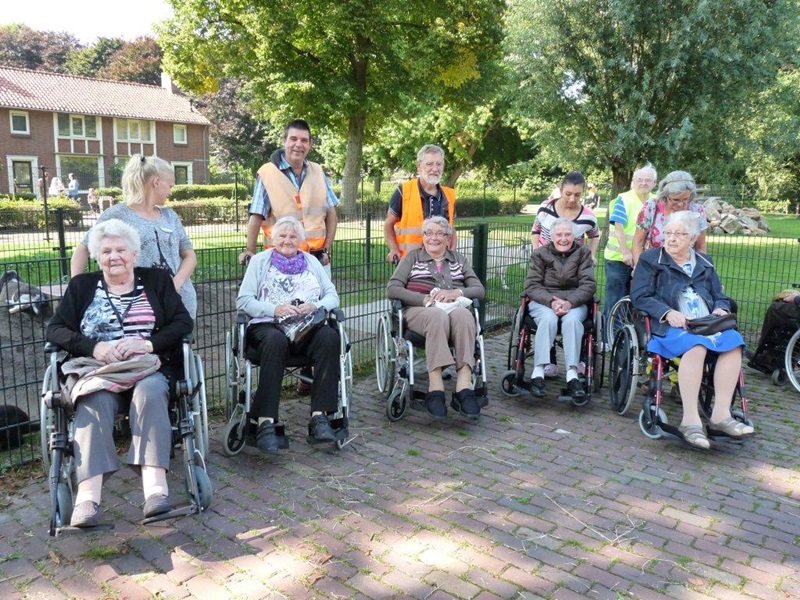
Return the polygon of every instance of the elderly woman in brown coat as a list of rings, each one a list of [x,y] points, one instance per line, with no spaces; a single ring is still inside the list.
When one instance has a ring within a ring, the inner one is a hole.
[[[560,319],[564,353],[567,370],[566,375],[567,386],[571,396],[577,399],[585,396],[585,392],[578,378],[578,368],[581,341],[584,333],[583,322],[586,318],[596,289],[591,251],[586,247],[576,243],[573,223],[567,219],[559,218],[553,224],[550,243],[534,251],[525,284],[525,292],[530,300],[528,310],[538,325],[535,340],[534,366],[531,377],[531,390],[534,396],[544,397],[544,368],[550,361],[550,350],[554,342]]]

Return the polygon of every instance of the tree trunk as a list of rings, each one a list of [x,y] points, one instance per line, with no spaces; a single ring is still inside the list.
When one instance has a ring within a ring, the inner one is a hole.
[[[379,172],[374,176],[373,183],[373,191],[377,194],[381,193],[382,179],[382,174],[383,173]]]
[[[629,190],[631,185],[632,173],[630,169],[612,161],[612,184],[611,195],[608,200],[610,201],[614,199],[621,193]]]
[[[355,114],[350,116],[349,122],[345,163],[342,186],[342,201],[345,212],[351,214],[355,213],[361,174],[361,167],[366,119],[366,115],[362,110]]]

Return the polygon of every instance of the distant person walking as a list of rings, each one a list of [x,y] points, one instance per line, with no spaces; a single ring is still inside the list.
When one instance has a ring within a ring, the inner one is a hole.
[[[79,182],[74,173],[69,173],[68,176],[69,180],[67,188],[68,196],[69,198],[77,203],[80,203],[79,192]]]

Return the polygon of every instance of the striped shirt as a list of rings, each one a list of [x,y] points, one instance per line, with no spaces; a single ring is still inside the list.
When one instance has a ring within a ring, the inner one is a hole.
[[[556,207],[557,199],[543,202],[539,208],[531,230],[531,235],[539,235],[539,247],[545,246],[551,242],[550,230],[557,219],[562,217],[558,214]],[[599,238],[600,232],[597,219],[592,210],[581,204],[581,212],[572,220],[576,230],[575,240],[580,244],[584,244],[584,236],[590,238]]]
[[[149,339],[155,326],[155,315],[142,284],[138,280],[133,291],[126,294],[118,295],[107,291],[104,287],[102,278],[98,284],[92,301],[84,313],[81,323],[81,332],[88,337],[100,341],[108,342],[127,337]]]

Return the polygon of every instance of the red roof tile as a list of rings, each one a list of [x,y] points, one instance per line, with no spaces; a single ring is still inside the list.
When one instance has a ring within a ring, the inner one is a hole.
[[[111,81],[0,66],[0,106],[15,109],[49,111],[102,116],[209,125],[209,121],[192,107],[187,98],[170,92],[161,87],[124,82]]]

